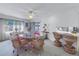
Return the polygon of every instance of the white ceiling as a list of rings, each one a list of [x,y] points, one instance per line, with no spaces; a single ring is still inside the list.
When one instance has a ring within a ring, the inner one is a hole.
[[[29,4],[31,3],[5,3],[3,4],[4,3],[0,4],[0,14],[2,14],[15,17],[23,19],[26,19],[26,17],[28,13],[29,10],[34,9],[35,9],[36,16],[35,17],[36,19],[45,18],[46,18],[54,14],[54,15],[57,14],[63,13],[68,11],[75,10],[77,12],[79,12],[78,9],[79,11],[79,4],[57,4],[53,3],[51,4],[42,3],[44,4],[39,3],[35,4],[37,3],[34,4],[34,3]]]

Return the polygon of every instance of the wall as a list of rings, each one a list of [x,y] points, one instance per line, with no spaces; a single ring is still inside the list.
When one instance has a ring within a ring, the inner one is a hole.
[[[50,32],[49,35],[50,40],[54,41],[53,33],[52,32],[56,31],[56,26],[75,26],[79,27],[79,22],[78,24],[79,20],[79,16],[78,13],[74,10],[69,10],[71,11],[67,11],[63,13],[64,12],[53,14],[49,17],[44,20],[41,19],[41,24],[42,26],[45,22],[48,26],[49,32]],[[41,26],[41,30],[44,30],[42,28]]]
[[[2,20],[0,20],[0,41],[2,38]]]

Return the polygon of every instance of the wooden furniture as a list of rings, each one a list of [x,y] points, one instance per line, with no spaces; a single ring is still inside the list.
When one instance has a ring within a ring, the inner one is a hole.
[[[13,47],[18,51],[18,48],[19,49],[23,48],[25,51],[28,50],[36,51],[37,49],[39,51],[43,49],[44,44],[44,40],[40,39],[39,40],[32,38],[20,38],[18,39],[19,38],[12,40]],[[17,51],[17,57],[19,54]],[[13,54],[15,51],[16,50],[13,50]],[[37,48],[37,46],[38,46],[38,47]],[[31,47],[31,48],[30,49],[30,47]]]
[[[33,49],[32,47],[32,52],[37,53],[43,51],[44,41],[45,40],[34,40],[32,41]]]
[[[62,37],[63,36],[59,33],[55,32],[53,32],[55,39],[55,46],[60,47],[62,46],[60,40]]]
[[[66,43],[64,46],[64,49],[67,53],[74,54],[76,53],[76,49],[73,45],[76,41],[77,43],[77,37],[69,34],[65,35],[64,34],[64,39]]]
[[[70,54],[75,54],[76,53],[76,49],[78,49],[72,45],[75,43],[77,43],[77,36],[75,35],[72,34],[74,33],[63,33],[57,32],[53,32],[55,39],[55,46],[60,47],[62,46],[64,48],[64,52],[65,51]],[[61,44],[64,43],[60,41],[60,39],[64,40],[65,44]],[[77,46],[77,45],[76,44],[76,46]]]
[[[13,46],[15,48],[19,48],[20,46],[20,42],[17,40],[12,40]]]
[[[14,48],[13,53],[16,51],[18,53],[15,55],[19,56],[18,49],[20,49],[21,45],[19,40],[14,39],[13,41],[12,39],[12,44]]]

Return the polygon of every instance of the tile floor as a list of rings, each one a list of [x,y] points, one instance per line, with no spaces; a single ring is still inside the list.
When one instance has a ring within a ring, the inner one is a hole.
[[[22,56],[74,56],[72,55],[67,53],[62,49],[64,48],[59,48],[54,46],[53,42],[49,40],[45,40],[44,51],[41,52],[37,54],[36,53],[25,51],[27,52],[23,51],[20,51],[19,55]],[[15,54],[12,53],[14,52],[12,52],[14,48],[13,49],[12,44],[10,40],[6,40],[8,41],[0,42],[0,56],[15,56],[16,52]],[[77,55],[77,54],[76,53],[76,55]]]

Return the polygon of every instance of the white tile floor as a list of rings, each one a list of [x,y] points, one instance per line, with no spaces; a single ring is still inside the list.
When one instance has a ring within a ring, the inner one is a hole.
[[[49,40],[45,40],[44,51],[41,51],[43,52],[36,54],[31,52],[27,52],[23,51],[25,52],[21,51],[23,52],[18,55],[22,56],[40,56],[38,55],[43,56],[72,56],[72,55],[67,53],[62,49],[64,48],[59,48],[54,46],[53,42]],[[12,44],[10,40],[6,40],[8,41],[0,42],[0,56],[13,56],[14,55],[12,51],[13,51],[14,47],[13,49]]]
[[[0,42],[0,56],[9,56],[13,55],[12,50],[13,52],[13,48],[10,40],[6,40],[8,41]]]

